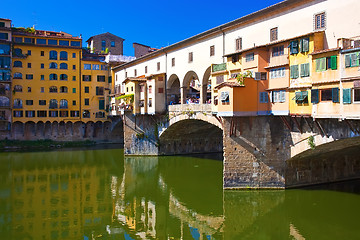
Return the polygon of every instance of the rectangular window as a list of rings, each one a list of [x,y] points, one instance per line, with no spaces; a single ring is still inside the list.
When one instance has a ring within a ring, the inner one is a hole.
[[[89,87],[87,86],[84,87],[84,92],[87,93],[89,93]]]
[[[228,105],[230,102],[229,93],[228,91],[224,91],[220,93],[220,100],[223,105]]]
[[[35,111],[25,111],[25,117],[35,117]]]
[[[314,29],[316,30],[325,28],[326,24],[326,16],[325,12],[324,12],[314,15]]]
[[[360,88],[354,88],[353,94],[354,96],[354,102],[360,102]]]
[[[91,81],[91,75],[83,75],[83,81]]]
[[[27,66],[29,68],[31,68],[31,63],[28,63]]]
[[[97,78],[97,82],[105,82],[105,75],[98,75]]]
[[[45,45],[46,43],[46,39],[36,39],[36,43],[41,45]]]
[[[284,55],[284,47],[282,44],[281,46],[277,46],[272,48],[272,57],[274,57]]]
[[[73,88],[72,91],[74,93],[76,93],[76,88]]]
[[[214,56],[215,54],[215,46],[213,45],[211,46],[210,47],[210,56]]]
[[[24,43],[28,43],[33,44],[35,43],[35,39],[33,38],[26,38],[25,36],[24,41]]]
[[[284,67],[282,68],[271,69],[270,71],[270,79],[282,78],[285,77],[285,68]]]
[[[260,97],[259,101],[261,102],[259,103],[268,103],[268,93],[266,92],[260,92],[260,96],[258,97]]]
[[[279,90],[281,91],[273,91],[272,94],[272,102],[275,103],[281,103],[286,101],[286,92],[283,90]]]
[[[81,43],[80,41],[71,41],[71,46],[76,47],[80,47]]]
[[[347,89],[343,89],[343,103],[346,104],[351,104],[351,90],[353,89],[349,88]],[[354,94],[355,92],[356,88],[355,90],[354,88]],[[355,102],[355,97],[354,100]]]
[[[72,103],[73,106],[76,106],[76,100],[73,100]]]
[[[301,39],[300,42],[299,46],[300,48],[300,52],[308,52],[309,50],[309,38],[303,38],[305,39]]]
[[[76,76],[73,76],[72,81],[76,81]]]
[[[105,100],[99,100],[99,110],[104,110],[105,108]]]
[[[175,58],[172,58],[172,67],[176,66],[175,65]]]
[[[33,74],[26,74],[26,79],[31,80],[33,79]]]
[[[291,41],[289,46],[290,50],[290,54],[297,54],[299,52],[299,48],[298,44],[299,46],[298,40],[294,40],[296,41]]]
[[[254,53],[248,53],[250,54],[246,54],[245,59],[246,62],[254,61]]]
[[[31,87],[28,87],[28,92],[31,92]]]
[[[73,65],[73,70],[76,70],[76,65]]]
[[[8,38],[8,33],[0,33],[0,39],[2,39],[7,40]]]
[[[33,100],[26,100],[26,105],[33,105]]]
[[[84,64],[84,70],[91,70],[91,64]]]
[[[107,46],[106,45],[106,41],[104,40],[102,40],[101,45],[103,47]]]
[[[305,63],[307,64],[301,64],[300,67],[300,77],[309,77],[310,75],[310,69],[309,65],[310,67],[309,63]]]
[[[324,89],[320,90],[321,100],[322,101],[331,101],[335,103],[338,103],[339,101],[339,88],[334,88],[330,89]]]
[[[37,117],[47,117],[47,111],[37,111]]]
[[[115,47],[115,41],[111,41],[111,47]]]
[[[16,117],[23,117],[23,111],[13,111],[13,116]]]
[[[68,111],[60,111],[60,117],[68,117]]]
[[[48,40],[48,45],[57,45],[57,40],[49,39]]]
[[[69,46],[69,41],[67,40],[59,40],[59,45],[62,46]]]
[[[49,111],[49,117],[58,117],[58,111]]]
[[[42,93],[46,92],[44,91],[44,87],[41,87],[40,90],[41,94]]]
[[[39,80],[44,80],[44,75],[41,75],[41,79]]]
[[[42,50],[40,55],[43,56],[44,56],[44,50],[43,52]]]
[[[271,29],[270,30],[270,41],[274,41],[278,40],[278,28],[276,27]]]
[[[87,105],[89,105],[89,99],[87,98],[84,99],[84,104]]]
[[[72,58],[76,58],[76,53],[72,53]]]
[[[41,69],[44,69],[44,65],[45,64],[41,63]]]
[[[93,64],[92,67],[93,70],[100,70],[100,68],[99,64]]]
[[[23,41],[22,37],[15,37],[13,38],[15,43],[22,43]],[[4,38],[0,38],[1,39],[8,39],[8,37]]]
[[[39,100],[39,105],[46,105],[46,100]]]
[[[108,70],[107,66],[105,65],[101,65],[101,70]]]
[[[79,117],[80,116],[80,112],[78,111],[70,111],[70,116],[73,117]]]
[[[295,79],[299,77],[299,66],[297,65],[291,65],[290,68],[290,77],[291,79]]]
[[[145,66],[145,75],[147,72],[147,66]]]
[[[160,71],[160,62],[157,62],[157,71]]]
[[[242,38],[237,38],[235,41],[235,47],[236,51],[242,50]]]
[[[104,88],[102,87],[96,87],[96,95],[104,95]]]
[[[189,52],[188,57],[188,61],[189,63],[193,62],[193,52]]]
[[[345,55],[345,66],[346,68],[351,67],[355,67],[359,66],[359,54],[360,54],[358,51],[357,53],[353,53]]]
[[[135,78],[137,75],[137,71],[138,70],[134,69],[134,74]]]
[[[28,56],[31,56],[31,50],[28,50],[27,53]]]

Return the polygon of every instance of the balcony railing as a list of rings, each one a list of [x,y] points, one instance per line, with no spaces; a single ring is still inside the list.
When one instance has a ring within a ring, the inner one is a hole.
[[[56,104],[50,104],[49,107],[49,109],[57,109],[58,107],[58,105]]]
[[[23,108],[23,105],[21,104],[14,104],[13,107],[15,109],[19,109]]]

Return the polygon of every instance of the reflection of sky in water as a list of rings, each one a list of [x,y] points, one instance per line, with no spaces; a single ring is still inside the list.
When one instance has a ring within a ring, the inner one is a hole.
[[[269,191],[222,191],[222,161],[196,157],[141,157],[123,158],[122,150],[90,150],[88,151],[67,151],[39,153],[0,153],[0,232],[3,239],[107,239],[111,238],[122,239],[291,239],[356,239],[360,235],[360,231],[357,225],[360,208],[359,182],[333,185],[326,190],[322,187],[303,190]]]

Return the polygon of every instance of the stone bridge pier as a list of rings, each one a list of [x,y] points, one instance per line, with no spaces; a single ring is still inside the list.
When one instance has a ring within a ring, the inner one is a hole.
[[[316,119],[292,116],[283,117],[275,116],[231,117],[218,117],[212,114],[210,109],[203,105],[183,105],[169,106],[169,115],[134,115],[129,112],[124,115],[124,155],[172,155],[223,152],[223,183],[224,189],[245,189],[250,188],[277,189],[360,178],[360,154],[360,147],[360,136],[360,125],[359,121],[355,121],[332,119]],[[351,148],[346,155],[347,148]]]

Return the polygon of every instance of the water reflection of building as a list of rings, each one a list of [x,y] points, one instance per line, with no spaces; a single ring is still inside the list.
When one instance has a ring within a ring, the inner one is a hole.
[[[223,216],[213,216],[199,213],[195,210],[188,207],[185,204],[181,203],[167,185],[158,168],[158,157],[148,157],[144,158],[136,157],[134,158],[126,158],[124,165],[124,174],[122,179],[115,177],[112,178],[112,191],[114,199],[114,217],[115,221],[109,230],[110,234],[130,236],[135,239],[213,239],[212,236],[221,233],[224,221]]]
[[[78,153],[63,152],[64,158],[70,160],[65,162],[57,161],[55,153],[49,153],[47,157],[41,157],[41,153],[31,153],[21,154],[18,159],[9,159],[8,165],[12,164],[10,182],[12,191],[7,199],[1,199],[8,205],[12,204],[11,213],[11,231],[8,232],[12,239],[84,239],[85,236],[91,239],[91,235],[106,231],[102,227],[111,222],[111,216],[112,212],[110,186],[108,167],[104,164],[99,164],[89,163],[97,156],[86,158],[85,162],[80,154],[84,152],[79,151]]]

